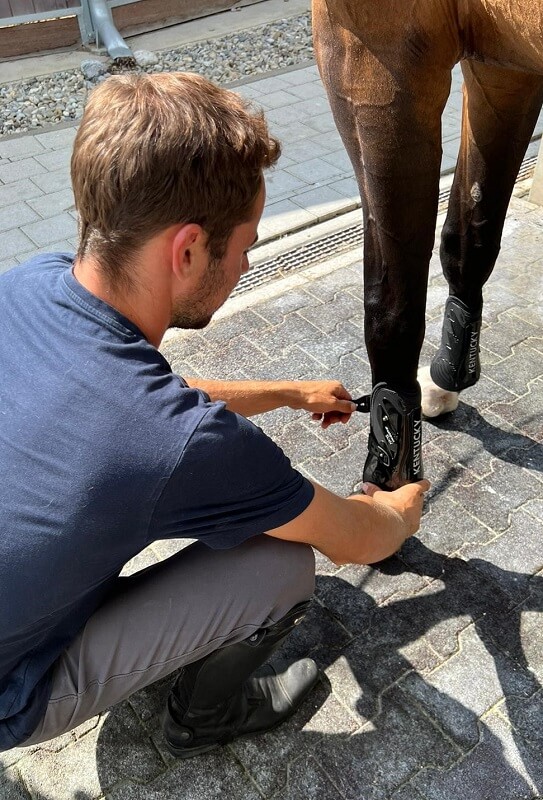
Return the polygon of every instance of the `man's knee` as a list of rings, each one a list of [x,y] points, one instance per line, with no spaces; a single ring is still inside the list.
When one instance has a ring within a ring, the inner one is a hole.
[[[272,586],[283,603],[290,608],[299,603],[309,599],[313,594],[315,586],[315,559],[312,547],[303,543],[287,541],[264,535],[253,540],[253,544],[260,549]]]

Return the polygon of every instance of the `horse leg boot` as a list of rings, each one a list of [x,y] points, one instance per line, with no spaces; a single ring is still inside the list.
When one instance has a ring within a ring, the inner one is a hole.
[[[371,396],[362,398],[362,404],[365,400],[370,414],[370,432],[368,442],[368,454],[364,468],[363,479],[387,489],[394,489],[408,482],[420,480],[423,476],[422,456],[421,452],[422,440],[422,429],[420,396],[408,398],[391,389],[386,383],[379,383],[373,389]]]
[[[272,626],[258,630],[246,640],[226,646],[182,668],[168,698],[163,729],[167,747],[174,756],[185,758],[201,754],[225,744],[241,735],[260,733],[272,729],[288,718],[298,707],[318,680],[318,670],[314,661],[306,657],[287,666],[286,662],[279,662],[274,666],[264,663],[284,639],[305,616],[309,603],[300,603]]]
[[[441,343],[440,348],[432,360],[430,368],[430,375],[436,385],[447,391],[459,392],[474,385],[480,377],[480,367],[479,348],[482,307],[473,310],[456,297],[450,296],[446,302]]]

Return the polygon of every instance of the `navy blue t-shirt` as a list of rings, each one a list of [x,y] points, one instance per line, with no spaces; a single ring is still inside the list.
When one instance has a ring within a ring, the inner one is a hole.
[[[49,697],[51,666],[112,589],[124,564],[153,541],[168,538],[196,538],[213,548],[229,548],[297,517],[313,497],[313,486],[294,470],[280,448],[247,419],[226,410],[223,402],[211,402],[204,392],[188,388],[134,324],[83,288],[72,275],[73,257],[64,253],[39,257],[0,276],[0,751],[28,739],[42,717]]]

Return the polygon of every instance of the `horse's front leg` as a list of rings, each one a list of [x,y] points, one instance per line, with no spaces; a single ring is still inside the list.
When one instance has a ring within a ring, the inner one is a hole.
[[[465,80],[463,106],[461,147],[446,220],[442,233],[441,256],[443,271],[449,285],[449,297],[446,304],[441,345],[430,366],[420,373],[423,413],[427,416],[436,416],[455,409],[458,403],[458,393],[476,383],[480,375],[479,344],[482,317],[483,287],[492,271],[498,255],[504,222],[514,183],[538,116],[543,97],[543,81],[540,76],[499,68],[485,63],[466,61],[462,65]]]
[[[428,267],[433,247],[438,200],[441,153],[441,116],[450,88],[450,64],[440,64],[439,59],[422,59],[413,54],[405,42],[371,42],[372,49],[351,32],[335,24],[320,7],[316,39],[319,64],[337,125],[350,156],[360,187],[364,219],[364,280],[365,340],[372,372],[373,389],[370,401],[369,451],[363,474],[364,480],[390,489],[422,477],[421,442],[421,399],[417,376],[418,359],[424,336]]]

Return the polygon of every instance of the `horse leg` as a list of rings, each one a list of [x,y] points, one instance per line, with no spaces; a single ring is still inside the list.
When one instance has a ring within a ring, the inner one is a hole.
[[[440,254],[444,274],[449,286],[449,296],[446,303],[441,345],[430,366],[418,374],[422,389],[422,406],[425,416],[435,416],[455,409],[458,403],[458,393],[476,383],[480,375],[479,344],[483,299],[483,286],[491,274],[498,255],[505,216],[516,178],[536,122],[543,99],[543,80],[540,76],[501,68],[475,61],[464,61],[462,65],[464,80],[461,147],[442,237]]]
[[[403,41],[399,47],[383,46],[381,52],[373,39],[371,51],[360,38],[368,33],[365,28],[359,36],[329,20],[334,11],[314,2],[317,60],[339,130],[354,167],[361,194],[364,223],[364,281],[365,341],[372,373],[373,392],[365,401],[370,414],[369,451],[363,474],[364,480],[389,489],[422,477],[421,442],[421,397],[417,377],[417,366],[424,335],[426,292],[429,262],[433,246],[438,202],[441,149],[441,116],[450,89],[451,69],[457,54],[441,55],[412,53]]]

